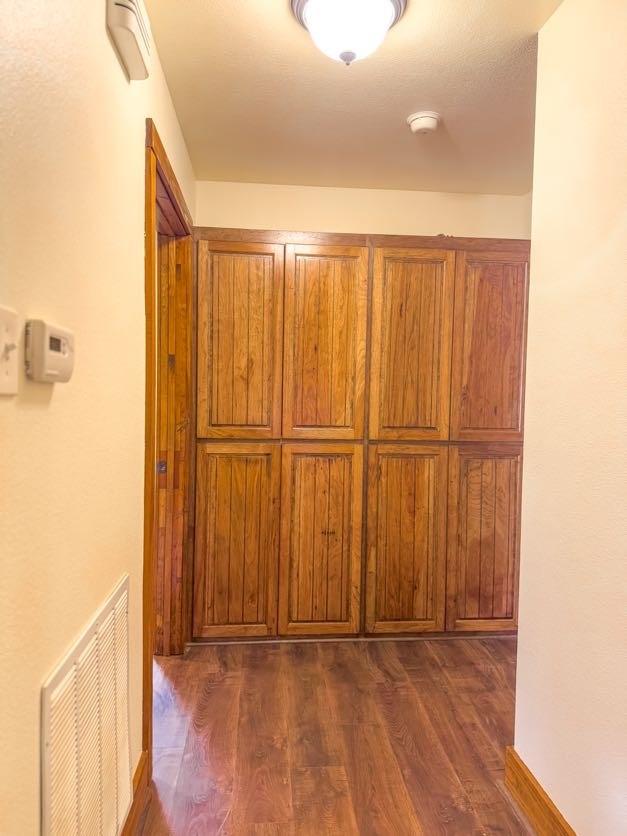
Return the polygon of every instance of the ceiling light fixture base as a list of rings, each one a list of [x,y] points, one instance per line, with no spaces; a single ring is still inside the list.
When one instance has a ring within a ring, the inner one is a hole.
[[[300,24],[306,29],[307,27],[304,18],[304,11],[307,4],[308,0],[291,0],[291,7],[294,15]],[[407,0],[390,0],[394,10],[394,17],[391,26],[398,22],[403,15],[407,5]]]

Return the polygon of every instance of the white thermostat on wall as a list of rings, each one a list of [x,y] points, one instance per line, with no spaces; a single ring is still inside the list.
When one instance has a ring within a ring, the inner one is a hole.
[[[64,328],[50,324],[42,320],[27,320],[25,331],[25,353],[26,373],[29,378],[38,382],[67,382],[71,377],[74,365],[74,337],[73,333]]]

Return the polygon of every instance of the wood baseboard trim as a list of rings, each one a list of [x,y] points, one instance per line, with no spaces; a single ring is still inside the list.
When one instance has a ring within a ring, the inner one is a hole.
[[[576,836],[575,832],[570,826],[543,788],[512,746],[506,748],[505,757],[505,784],[510,793],[522,811],[526,816],[536,833],[540,835],[549,834],[553,836]]]
[[[140,756],[133,778],[133,798],[130,810],[121,832],[122,836],[135,836],[139,831],[139,826],[141,818],[147,806],[150,799],[149,772],[149,756],[147,751],[143,751]]]
[[[430,633],[426,632],[410,634],[404,633],[389,633],[322,636],[277,636],[248,639],[235,637],[230,638],[200,639],[185,643],[183,657],[192,649],[207,646],[263,644],[281,644],[285,643],[298,644],[306,643],[371,642],[391,642],[440,641],[461,640],[466,641],[491,639],[516,640],[518,634],[514,631],[487,632],[446,632]]]

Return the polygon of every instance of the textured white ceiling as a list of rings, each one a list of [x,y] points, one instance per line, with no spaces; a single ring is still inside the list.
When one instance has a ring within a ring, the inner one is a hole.
[[[289,0],[147,0],[154,36],[198,179],[293,184],[517,194],[531,190],[535,83],[536,33],[561,0],[409,0],[405,16],[391,31],[378,53],[348,68],[321,55],[291,14]],[[406,116],[419,109],[439,110],[444,120],[437,135],[413,136],[405,123]]]

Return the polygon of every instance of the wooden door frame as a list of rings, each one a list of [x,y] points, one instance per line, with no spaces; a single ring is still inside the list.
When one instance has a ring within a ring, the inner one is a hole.
[[[139,764],[145,763],[146,783],[150,783],[152,746],[152,667],[154,648],[154,574],[156,550],[156,530],[158,523],[158,511],[156,504],[158,490],[156,421],[158,404],[158,383],[157,374],[158,352],[157,345],[158,332],[157,250],[160,214],[164,219],[165,231],[174,237],[192,239],[193,222],[181,190],[153,121],[147,118],[145,150],[145,295],[146,329],[145,432],[144,495],[143,601],[143,644],[142,759]],[[188,267],[190,282],[193,274],[191,248]]]

